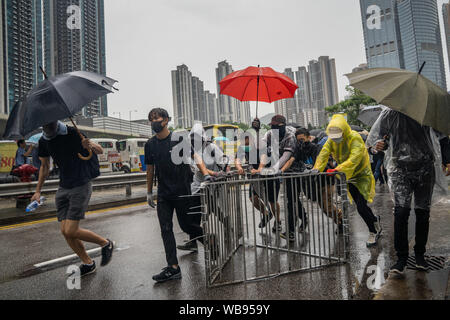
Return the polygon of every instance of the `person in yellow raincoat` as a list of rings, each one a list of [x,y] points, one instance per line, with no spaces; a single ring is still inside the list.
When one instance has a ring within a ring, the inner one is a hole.
[[[328,139],[317,158],[314,169],[322,173],[328,164],[330,154],[339,165],[334,169],[329,169],[327,172],[331,174],[338,172],[345,174],[348,184],[348,189],[357,207],[358,212],[368,226],[370,234],[367,243],[368,248],[377,244],[382,232],[380,217],[375,216],[366,202],[372,203],[375,195],[375,180],[371,168],[369,155],[364,142],[360,134],[354,131],[352,131],[345,118],[341,115],[335,115],[332,119],[327,129]]]

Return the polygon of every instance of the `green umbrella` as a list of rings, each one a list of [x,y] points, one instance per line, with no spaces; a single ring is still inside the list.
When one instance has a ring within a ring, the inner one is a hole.
[[[380,104],[387,106],[408,116],[423,125],[431,127],[445,134],[450,134],[450,95],[444,90],[425,77],[418,73],[400,69],[388,68],[373,68],[345,75],[350,79],[350,86],[360,90],[374,99]]]

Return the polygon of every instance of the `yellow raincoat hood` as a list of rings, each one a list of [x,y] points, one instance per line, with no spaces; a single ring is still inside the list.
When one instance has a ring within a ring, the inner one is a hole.
[[[316,160],[315,168],[321,172],[326,168],[330,154],[338,164],[337,170],[345,174],[348,182],[356,186],[360,192],[368,202],[372,203],[375,195],[375,181],[370,164],[370,158],[364,142],[359,133],[352,131],[345,118],[341,115],[334,115],[327,129],[327,135],[331,127],[335,127],[340,128],[343,132],[343,140],[339,145],[329,138]]]

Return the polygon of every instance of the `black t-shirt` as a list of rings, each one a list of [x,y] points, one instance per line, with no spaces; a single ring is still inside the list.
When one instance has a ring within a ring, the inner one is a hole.
[[[72,127],[68,127],[68,135],[59,135],[55,138],[49,141],[41,138],[39,142],[39,157],[44,158],[52,157],[60,170],[60,187],[67,189],[72,189],[86,184],[100,175],[98,158],[95,152],[89,161],[84,161],[79,158],[78,153],[84,156],[88,156],[88,151],[83,148],[81,143],[81,139],[76,130]]]
[[[184,157],[182,145],[179,144],[184,142],[182,138],[172,140],[172,132],[167,138],[160,140],[155,136],[146,143],[145,150],[145,161],[146,165],[151,165],[155,166],[155,171],[158,182],[158,197],[167,200],[172,200],[183,199],[179,196],[187,196],[191,195],[191,186],[193,175],[190,165],[191,152],[190,141],[186,141],[189,152]],[[179,155],[185,160],[180,164],[175,164],[172,160],[172,149],[178,145],[179,145]]]
[[[310,142],[306,144],[297,143],[296,150],[295,148],[294,156],[295,160],[291,168],[292,170],[302,172],[308,167],[305,166],[309,165],[311,168],[315,164],[317,157],[319,153],[319,147],[315,144]]]

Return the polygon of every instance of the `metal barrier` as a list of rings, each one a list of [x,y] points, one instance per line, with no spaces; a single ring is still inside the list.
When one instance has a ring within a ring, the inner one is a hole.
[[[301,271],[308,271],[346,262],[348,257],[348,209],[347,186],[345,175],[339,174],[339,178],[325,174],[297,173],[277,176],[240,177],[236,175],[229,177],[225,180],[205,185],[202,194],[202,224],[205,235],[205,258],[206,280],[208,287],[218,286],[264,279]],[[275,217],[264,226],[259,224],[263,217],[277,212],[276,197],[278,186],[281,190],[278,199],[280,228]],[[287,230],[293,230],[291,241],[280,236]]]
[[[146,184],[146,173],[136,173],[134,174],[125,174],[105,176],[101,176],[93,180],[93,189],[108,187],[125,186],[127,195],[131,195],[131,186],[134,185]],[[18,183],[4,184],[0,185],[0,197],[8,197],[26,195],[35,192],[37,184],[37,182],[33,182],[29,183]],[[42,193],[56,192],[59,187],[59,180],[47,180],[43,186]]]

